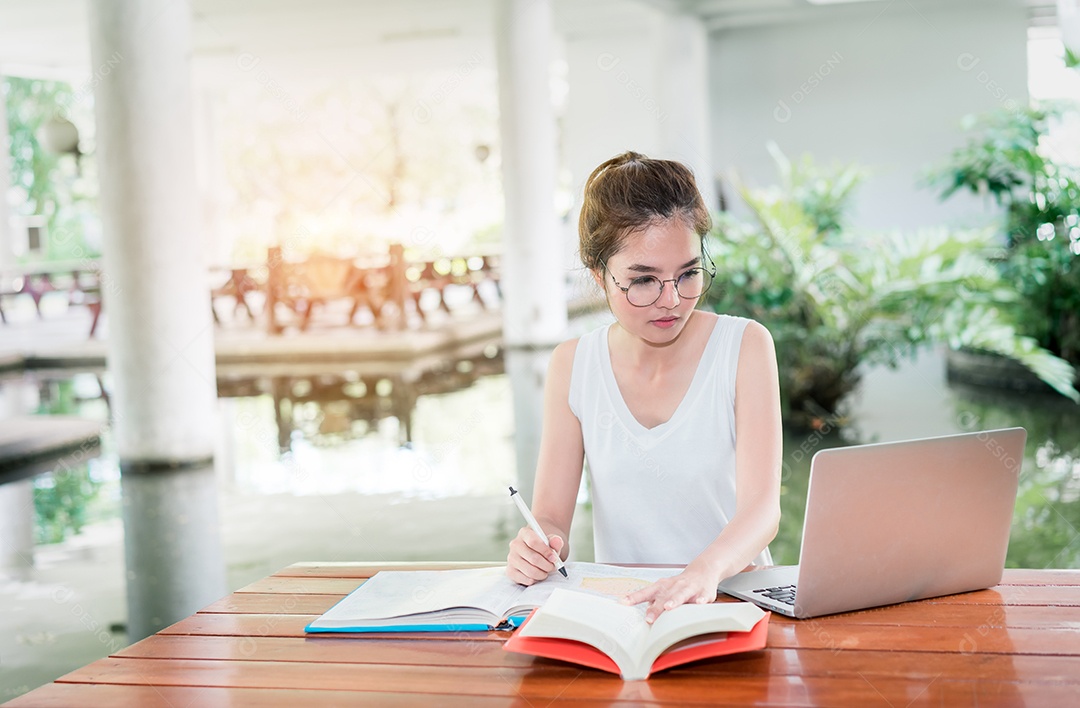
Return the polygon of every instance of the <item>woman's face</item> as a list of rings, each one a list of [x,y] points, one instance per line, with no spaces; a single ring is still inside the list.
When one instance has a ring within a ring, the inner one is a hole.
[[[594,276],[604,289],[610,309],[624,329],[649,343],[665,344],[677,339],[700,298],[687,299],[679,296],[672,282],[691,270],[702,266],[700,237],[680,219],[669,219],[650,226],[629,236],[620,251],[607,260],[607,272],[594,272]],[[621,288],[627,288],[649,276],[664,281],[662,290],[656,302],[643,306],[633,306]]]

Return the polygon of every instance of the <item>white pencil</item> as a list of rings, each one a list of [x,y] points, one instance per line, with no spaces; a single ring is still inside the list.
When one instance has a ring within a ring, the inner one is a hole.
[[[539,535],[550,548],[550,543],[547,536],[517,491],[511,485],[509,488],[511,497],[515,502],[518,508],[525,519],[529,527]],[[564,577],[568,577],[564,564],[557,552],[555,563],[558,570]]]

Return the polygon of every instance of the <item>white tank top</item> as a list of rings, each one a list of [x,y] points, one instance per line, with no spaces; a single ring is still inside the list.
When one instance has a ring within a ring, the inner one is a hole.
[[[576,348],[569,391],[569,406],[581,423],[593,511],[595,561],[607,563],[688,564],[717,537],[734,515],[736,506],[735,431],[734,405],[736,375],[743,331],[749,320],[722,314],[717,320],[686,395],[668,421],[650,429],[637,422],[624,402],[611,366],[606,325],[581,336]],[[772,564],[767,548],[754,562]]]

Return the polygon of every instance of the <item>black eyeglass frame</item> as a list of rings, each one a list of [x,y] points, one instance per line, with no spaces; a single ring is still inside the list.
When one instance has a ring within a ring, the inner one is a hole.
[[[680,299],[690,299],[699,300],[711,287],[712,283],[716,276],[716,270],[715,263],[703,252],[700,265],[690,268],[678,277],[669,279],[660,279],[652,275],[645,276],[659,281],[660,287],[655,299],[648,303],[639,305],[632,302],[629,297],[629,290],[631,286],[622,286],[608,268],[605,261],[600,261],[605,271],[611,278],[616,287],[622,291],[627,299],[628,304],[634,307],[649,307],[656,303],[663,295],[665,283],[672,282],[674,291]],[[699,269],[709,274],[710,278],[709,285],[702,289],[701,293],[691,298],[681,294],[678,289],[678,280],[688,272],[695,269]],[[704,266],[707,261],[709,267]]]

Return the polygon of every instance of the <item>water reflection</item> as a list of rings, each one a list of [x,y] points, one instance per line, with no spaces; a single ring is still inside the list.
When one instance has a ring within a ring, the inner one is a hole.
[[[34,566],[34,550],[37,545],[58,543],[79,534],[85,526],[103,518],[116,518],[119,508],[111,497],[101,491],[110,481],[98,457],[100,452],[98,441],[88,436],[78,447],[73,444],[46,457],[36,456],[19,465],[7,464],[0,473],[0,572],[9,577],[27,579]],[[0,426],[4,417],[31,414],[71,414],[88,401],[96,401],[101,411],[108,410],[101,400],[101,390],[94,375],[51,372],[24,374],[8,372],[0,375]],[[95,426],[84,426],[87,436]]]
[[[458,352],[456,357],[415,363],[407,367],[326,370],[296,375],[234,374],[219,379],[223,440],[219,458],[223,480],[238,489],[260,493],[327,494],[349,491],[370,494],[393,493],[405,498],[498,494],[514,479],[513,424],[501,349],[490,344]]]
[[[412,499],[501,494],[515,480],[514,413],[502,349],[490,342],[424,361],[383,364],[299,366],[219,371],[220,445],[216,455],[218,484],[228,493],[327,495],[338,493],[391,494],[390,502]],[[864,404],[853,426],[785,436],[781,526],[772,548],[777,563],[797,563],[810,460],[816,451],[834,446],[902,438],[914,434],[943,434],[1020,425],[1029,432],[1007,564],[1011,567],[1080,567],[1080,408],[1059,397],[995,393],[954,385],[934,389],[932,432],[914,429],[910,401],[902,409],[893,404],[897,392]],[[50,542],[76,533],[83,522],[119,515],[119,471],[106,434],[101,457],[68,469],[62,479],[51,473],[33,478],[37,542]],[[12,387],[21,387],[25,412],[74,414],[108,420],[108,380],[98,372],[32,371],[0,380],[0,396],[10,397]]]
[[[379,429],[383,421],[392,420],[399,446],[409,446],[414,440],[413,419],[420,397],[446,394],[469,388],[481,378],[503,372],[502,352],[495,344],[488,344],[477,350],[459,352],[456,357],[401,366],[369,367],[363,369],[340,366],[332,370],[316,370],[306,374],[302,370],[268,375],[255,369],[245,373],[227,373],[218,376],[218,399],[269,397],[272,401],[273,416],[277,427],[277,443],[281,453],[289,452],[299,439],[320,447],[331,447],[362,438]],[[241,420],[242,427],[253,423]]]
[[[975,388],[956,386],[956,417],[964,428],[974,430],[1020,425],[1029,431],[1006,563],[1008,567],[1057,568],[1080,568],[1080,407],[1059,397],[1046,395],[1002,396]]]
[[[940,435],[1017,426],[1025,427],[1028,433],[1006,563],[1006,567],[1051,568],[1080,568],[1080,407],[1058,396],[1039,394],[1011,394],[952,384],[943,394],[947,414],[931,434]],[[841,430],[826,425],[823,430],[805,434],[785,433],[785,460],[782,478],[781,516],[780,531],[770,547],[776,564],[793,564],[798,562],[811,459],[818,450],[844,445],[899,439],[900,436],[881,436],[880,432],[852,427]],[[878,423],[888,429],[888,416]]]

